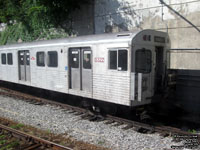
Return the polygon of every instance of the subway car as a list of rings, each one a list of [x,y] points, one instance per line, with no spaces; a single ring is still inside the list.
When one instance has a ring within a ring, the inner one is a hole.
[[[133,107],[151,104],[154,98],[161,93],[166,86],[166,75],[168,63],[168,55],[167,51],[170,47],[170,41],[167,33],[153,30],[143,30],[141,31],[134,31],[119,33],[106,34],[82,36],[69,38],[34,42],[0,46],[0,80],[4,81],[38,88],[77,96],[90,99],[92,100]]]

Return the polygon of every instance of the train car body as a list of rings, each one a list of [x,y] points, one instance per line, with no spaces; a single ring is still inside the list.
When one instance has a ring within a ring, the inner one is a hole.
[[[35,42],[1,46],[0,49],[0,80],[49,90],[98,100],[126,106],[139,106],[151,103],[152,99],[164,85],[167,63],[167,49],[169,49],[170,45],[168,34],[163,32],[151,30],[144,30],[142,31],[138,31],[122,33],[85,36],[70,38]]]

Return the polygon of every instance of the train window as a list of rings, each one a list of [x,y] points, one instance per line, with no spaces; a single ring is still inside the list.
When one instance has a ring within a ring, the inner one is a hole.
[[[48,51],[48,66],[51,67],[57,67],[58,65],[58,56],[57,51]]]
[[[7,53],[7,59],[8,63],[7,61],[8,65],[12,65],[13,64],[13,60],[12,53]]]
[[[85,50],[82,52],[84,53],[83,56],[83,68],[86,69],[91,69],[91,51]]]
[[[45,53],[43,52],[38,52],[36,53],[37,61],[37,66],[45,66]]]
[[[109,61],[110,59],[109,65],[109,69],[117,69],[117,51],[116,50],[114,51],[109,51]]]
[[[121,71],[127,71],[127,50],[118,50],[118,70]]]
[[[6,55],[7,54],[3,53],[1,55],[1,62],[2,64],[6,64]]]
[[[135,64],[136,72],[141,73],[150,73],[151,71],[152,55],[151,51],[147,49],[143,49],[145,48],[136,50],[136,62]]]
[[[121,49],[123,50],[120,50],[116,51],[118,50],[113,50],[109,51],[109,61],[110,59],[109,64],[109,69],[114,69],[120,71],[127,71],[127,54],[128,54],[127,50],[125,50]]]

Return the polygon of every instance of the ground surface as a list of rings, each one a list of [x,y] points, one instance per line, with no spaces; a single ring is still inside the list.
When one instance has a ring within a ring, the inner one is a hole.
[[[72,140],[72,144],[75,141],[84,141],[79,143],[81,144],[85,142],[97,145],[101,147],[100,150],[103,147],[115,150],[166,150],[171,149],[171,145],[176,145],[178,144],[173,142],[171,137],[163,137],[157,134],[142,134],[135,131],[131,129],[127,130],[122,130],[123,126],[116,127],[112,125],[107,125],[103,122],[93,122],[86,120],[81,119],[81,117],[67,112],[53,106],[45,105],[36,105],[28,103],[18,99],[18,100],[12,99],[14,98],[0,96],[0,117],[4,117],[13,120],[17,121],[22,124],[29,125],[44,130],[61,135]],[[95,149],[92,146],[90,149]],[[85,149],[89,150],[89,148]],[[95,148],[98,149],[98,147]]]

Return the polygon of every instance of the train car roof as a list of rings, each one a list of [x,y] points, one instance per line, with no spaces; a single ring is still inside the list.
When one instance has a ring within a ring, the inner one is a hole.
[[[134,37],[140,32],[147,31],[154,31],[152,30],[146,29],[148,30],[137,30],[125,32],[113,33],[108,33],[91,35],[79,36],[75,37],[71,37],[59,39],[38,41],[23,43],[11,44],[0,46],[0,50],[13,49],[19,49],[37,47],[55,46],[72,45],[91,44],[99,43],[103,43],[126,42],[131,42]]]
[[[0,50],[6,49],[10,49],[28,47],[39,47],[43,45],[44,46],[53,46],[65,45],[82,43],[82,44],[91,43],[101,43],[105,42],[105,43],[110,41],[111,42],[127,41],[131,41],[134,36],[140,31],[138,30],[134,31],[125,32],[117,33],[108,33],[91,35],[87,35],[74,37],[70,37],[58,39],[48,40],[44,40],[31,42],[19,43],[15,44],[11,44],[0,46]]]

